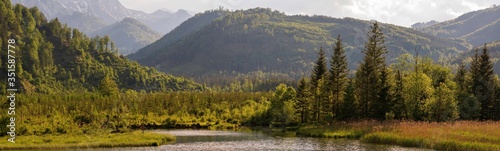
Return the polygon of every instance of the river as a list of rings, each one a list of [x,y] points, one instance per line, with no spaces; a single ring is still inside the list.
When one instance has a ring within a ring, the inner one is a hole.
[[[309,138],[307,137],[290,137],[270,136],[260,132],[250,131],[246,132],[238,131],[223,131],[201,130],[156,130],[153,132],[162,133],[167,133],[176,136],[176,141],[170,144],[163,145],[158,147],[132,147],[116,148],[92,149],[95,151],[149,151],[153,150],[156,151],[182,151],[213,150],[222,151],[253,150],[295,150],[299,151],[308,150],[332,150],[365,151],[419,151],[424,149],[412,148],[407,148],[390,145],[382,145],[362,143],[356,140],[340,139]]]

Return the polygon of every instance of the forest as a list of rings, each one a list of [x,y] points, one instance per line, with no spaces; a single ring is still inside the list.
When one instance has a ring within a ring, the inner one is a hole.
[[[118,54],[112,41],[108,36],[90,38],[78,31],[61,24],[57,19],[49,21],[35,8],[27,8],[21,5],[12,6],[8,0],[2,0],[0,6],[1,18],[1,30],[0,68],[5,69],[6,65],[8,39],[16,39],[16,77],[20,92],[17,96],[16,108],[17,136],[94,135],[117,133],[126,133],[141,129],[180,128],[235,129],[242,127],[273,127],[277,126],[290,127],[333,127],[340,123],[374,120],[378,122],[387,121],[443,122],[458,121],[500,121],[500,80],[493,70],[493,65],[488,44],[474,51],[468,64],[462,60],[456,70],[448,64],[434,62],[432,58],[407,53],[401,55],[391,62],[386,59],[386,54],[391,50],[386,45],[386,37],[379,23],[373,22],[367,34],[362,52],[363,56],[355,71],[350,71],[349,66],[353,64],[346,57],[346,47],[341,34],[329,42],[333,44],[332,48],[320,48],[310,76],[304,76],[298,81],[286,74],[257,71],[246,74],[240,74],[236,72],[221,72],[216,75],[228,75],[212,79],[200,84],[188,79],[163,73],[151,67],[145,67]],[[8,125],[10,118],[6,112],[0,112],[0,125]],[[7,70],[2,70],[0,74],[0,79],[7,81]],[[1,126],[0,136],[6,136],[9,128]],[[7,85],[0,85],[2,94],[7,95]],[[1,108],[8,108],[10,102],[4,102]]]

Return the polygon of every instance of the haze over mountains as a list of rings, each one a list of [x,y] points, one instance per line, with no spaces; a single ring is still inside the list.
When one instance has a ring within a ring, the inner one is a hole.
[[[466,40],[474,46],[478,46],[491,42],[495,41],[500,40],[500,34],[498,34],[500,30],[500,6],[493,6],[486,9],[470,12],[460,16],[458,18],[440,23],[423,29],[422,31],[430,34],[445,38],[457,38]]]
[[[119,52],[126,54],[137,51],[136,50],[150,43],[143,43],[146,42],[151,42],[160,37],[158,36],[146,37],[143,35],[161,35],[165,34],[173,29],[191,16],[186,10],[178,10],[177,12],[173,13],[163,10],[159,10],[153,13],[147,13],[126,8],[117,0],[12,0],[13,5],[14,4],[18,3],[28,7],[36,6],[45,14],[48,19],[58,18],[62,23],[66,23],[69,27],[77,28],[90,36],[95,36],[96,34],[102,37],[106,34],[121,30],[122,31],[128,31],[127,36],[116,37],[112,37],[119,48],[126,48]],[[140,22],[134,22],[135,26],[148,27],[146,28],[134,28],[126,26],[116,26],[115,23],[121,23],[124,18],[128,17],[134,18]],[[136,46],[134,48],[130,48],[131,44]],[[114,29],[112,28],[122,27],[122,29]],[[111,31],[103,31],[106,29]],[[139,33],[147,33],[145,34],[137,34]],[[133,29],[136,31],[129,31]]]
[[[161,71],[190,77],[218,73],[222,71],[244,73],[260,70],[267,72],[273,72],[289,74],[295,74],[294,77],[299,77],[308,74],[317,56],[316,54],[321,46],[330,53],[336,37],[340,34],[345,44],[350,69],[354,70],[362,57],[361,51],[366,40],[365,35],[372,22],[350,18],[341,19],[322,16],[291,16],[269,9],[256,8],[248,10],[230,12],[222,10],[215,10],[220,14],[226,14],[208,23],[204,22],[205,25],[197,29],[187,30],[183,27],[191,27],[195,24],[200,25],[200,16],[213,15],[214,11],[209,11],[187,20],[172,32],[178,34],[168,34],[156,42],[129,56],[142,64],[155,67]],[[420,50],[420,55],[428,56],[436,60],[440,59],[445,60],[455,58],[459,53],[472,48],[466,41],[459,39],[452,39],[442,38],[408,28],[387,24],[382,24],[382,28],[386,37],[386,44],[389,50],[387,57],[391,63],[399,55],[406,53],[414,53],[414,49]],[[187,35],[182,38],[171,38],[179,35]]]
[[[290,16],[275,10],[258,8],[246,10],[229,11],[220,9],[198,14],[192,17],[187,11],[181,10],[174,13],[164,10],[159,10],[150,14],[125,8],[116,0],[98,2],[87,0],[55,1],[37,1],[15,0],[12,2],[38,6],[43,12],[47,11],[49,18],[59,13],[63,16],[58,18],[63,22],[81,27],[91,35],[109,35],[116,44],[122,54],[130,54],[128,58],[135,60],[144,65],[154,67],[161,71],[193,78],[206,76],[224,72],[245,73],[260,71],[267,73],[275,73],[286,74],[298,77],[309,73],[317,52],[322,46],[329,55],[336,37],[340,34],[345,44],[350,69],[354,70],[362,57],[362,51],[366,38],[366,33],[373,22],[351,18],[334,18],[326,16]],[[386,44],[389,51],[387,55],[388,63],[392,63],[396,57],[407,52],[413,54],[417,49],[421,56],[427,56],[441,62],[449,62],[462,57],[461,53],[467,52],[475,47],[500,40],[500,6],[494,6],[489,8],[468,13],[452,20],[441,22],[432,21],[414,24],[411,28],[381,23],[386,39]],[[101,6],[93,6],[96,2]],[[133,53],[144,46],[140,51]],[[81,19],[71,19],[75,17]],[[54,11],[59,9],[63,11]]]

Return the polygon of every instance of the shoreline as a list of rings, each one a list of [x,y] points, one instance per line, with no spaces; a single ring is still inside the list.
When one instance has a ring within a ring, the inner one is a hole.
[[[411,147],[427,149],[446,150],[464,150],[487,151],[500,150],[500,131],[497,130],[500,126],[500,122],[494,122],[488,121],[484,122],[474,121],[463,121],[438,123],[434,122],[416,122],[396,121],[388,122],[366,121],[336,125],[339,127],[317,126],[305,126],[296,131],[297,136],[340,139],[356,139],[363,143],[394,145],[405,147]]]
[[[79,148],[83,149],[88,148],[102,148],[125,147],[135,147],[158,146],[170,143],[174,141],[175,137],[171,135],[167,134],[162,134],[150,132],[144,132],[144,134],[140,131],[132,131],[134,132],[117,133],[95,134],[86,135],[84,134],[79,134],[43,135],[39,136],[35,135],[19,136],[16,143],[12,143],[5,141],[0,142],[0,150],[12,150],[35,149],[66,149]],[[7,137],[2,137],[2,139],[7,139]]]
[[[500,150],[500,132],[492,131],[500,127],[500,122],[459,121],[455,122],[445,122],[441,123],[431,122],[384,121],[386,122],[372,121],[356,121],[358,122],[338,123],[325,126],[311,125],[300,125],[286,131],[285,134],[294,133],[291,137],[309,137],[333,139],[351,139],[358,140],[363,143],[394,145],[405,147],[410,147],[443,150]],[[69,134],[53,135],[29,136],[19,136],[19,142],[28,142],[18,145],[5,141],[0,144],[0,150],[37,149],[56,149],[79,148],[102,148],[125,147],[137,147],[158,146],[174,142],[176,137],[168,134],[146,131],[143,135],[141,130],[137,130],[132,132],[83,135],[73,135]],[[257,130],[271,135],[284,132],[279,129],[272,129],[265,127],[260,127],[242,126],[236,131]],[[205,130],[216,130],[208,128]],[[7,139],[7,137],[2,137],[2,139]]]

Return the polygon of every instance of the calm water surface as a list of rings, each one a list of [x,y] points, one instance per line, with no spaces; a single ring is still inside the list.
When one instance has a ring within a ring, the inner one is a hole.
[[[424,149],[410,148],[405,148],[397,146],[369,144],[361,143],[357,140],[335,139],[310,138],[296,137],[287,137],[271,136],[258,132],[223,131],[199,130],[156,130],[153,132],[162,133],[167,133],[176,136],[176,141],[173,143],[156,147],[140,147],[118,148],[92,149],[95,151],[148,151],[152,150],[157,151],[179,151],[218,150],[222,151],[255,150],[295,150],[299,151],[306,150],[332,150],[365,151],[419,151]]]

